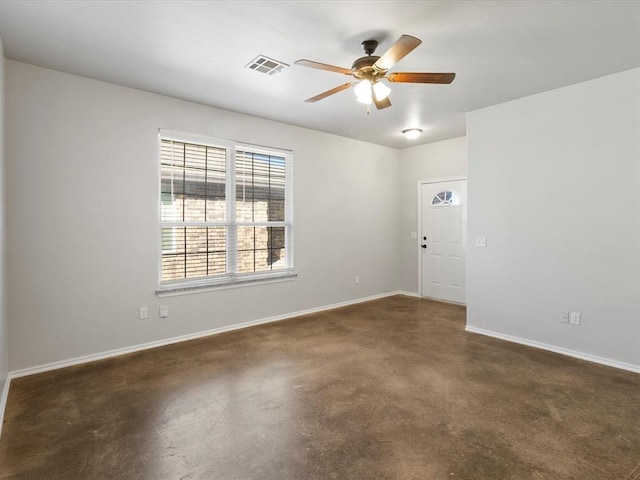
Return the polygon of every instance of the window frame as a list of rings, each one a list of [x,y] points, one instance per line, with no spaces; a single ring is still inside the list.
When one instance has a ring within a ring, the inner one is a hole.
[[[157,139],[158,196],[157,200],[158,236],[158,277],[156,294],[160,296],[177,295],[212,289],[230,288],[254,284],[290,280],[297,276],[294,271],[293,216],[293,151],[285,149],[248,144],[214,137],[160,129]],[[163,221],[162,216],[163,203],[162,192],[162,162],[161,153],[163,140],[180,142],[225,149],[225,220],[193,222],[187,221]],[[236,160],[237,150],[258,154],[283,157],[285,161],[284,171],[285,183],[284,221],[236,221]],[[204,277],[180,279],[167,281],[162,281],[163,241],[162,229],[171,227],[224,227],[226,231],[225,253],[226,257],[226,270],[224,274],[215,274]],[[285,268],[255,272],[237,273],[238,248],[237,231],[239,227],[285,227]]]
[[[436,207],[455,206],[460,205],[460,199],[458,194],[453,190],[442,190],[435,194],[432,198],[430,205],[430,207]],[[437,199],[438,203],[434,203]],[[441,197],[443,194],[444,198]],[[449,198],[446,196],[449,195]]]

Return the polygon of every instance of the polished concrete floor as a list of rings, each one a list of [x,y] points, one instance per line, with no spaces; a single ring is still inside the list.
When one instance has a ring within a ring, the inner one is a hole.
[[[599,479],[640,480],[640,375],[464,332],[465,308],[412,298],[398,296],[14,380],[11,385],[0,449],[0,478],[27,479],[460,479],[468,480]]]

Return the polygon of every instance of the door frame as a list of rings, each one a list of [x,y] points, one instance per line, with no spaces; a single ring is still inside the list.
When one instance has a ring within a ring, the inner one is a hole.
[[[422,285],[423,281],[422,275],[423,267],[423,258],[421,245],[422,223],[422,204],[423,206],[422,197],[422,186],[428,184],[433,184],[457,181],[467,181],[467,175],[460,176],[444,177],[426,180],[420,180],[417,182],[418,198],[418,240],[416,247],[418,258],[418,298],[425,298],[422,293],[423,291]],[[468,203],[468,182],[467,185],[467,203],[464,205],[466,210]],[[466,274],[466,267],[467,257],[465,251],[465,276]]]

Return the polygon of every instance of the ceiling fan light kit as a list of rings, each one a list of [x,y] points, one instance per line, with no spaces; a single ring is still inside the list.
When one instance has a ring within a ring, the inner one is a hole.
[[[367,105],[372,103],[372,91],[371,84],[369,80],[363,79],[355,84],[354,92],[356,95],[358,103],[359,102]]]
[[[406,129],[402,131],[402,134],[408,139],[415,139],[420,136],[423,130],[418,128],[409,128],[411,129]]]
[[[402,35],[381,57],[372,55],[379,44],[376,40],[365,40],[362,45],[366,55],[355,60],[350,69],[335,66],[304,59],[294,62],[299,65],[352,76],[356,81],[344,84],[305,100],[308,103],[313,103],[355,85],[355,91],[358,102],[368,104],[374,103],[377,109],[383,109],[392,105],[388,97],[391,89],[381,82],[382,78],[395,83],[422,83],[449,84],[455,79],[455,73],[399,72],[387,74],[394,65],[422,43],[421,39],[408,35]]]
[[[377,100],[379,101],[383,100],[388,97],[391,91],[391,89],[381,82],[377,81],[378,82],[374,83],[373,88],[374,94]]]
[[[380,102],[388,97],[391,89],[379,81],[375,81],[374,83],[367,79],[363,79],[356,83],[354,90],[358,102],[369,105],[372,103],[374,98],[378,102]]]

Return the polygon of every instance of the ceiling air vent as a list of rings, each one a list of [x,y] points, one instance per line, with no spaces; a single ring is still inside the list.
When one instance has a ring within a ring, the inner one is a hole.
[[[247,64],[245,67],[269,75],[273,75],[282,71],[284,67],[288,67],[289,65],[270,58],[262,55],[260,55]]]

